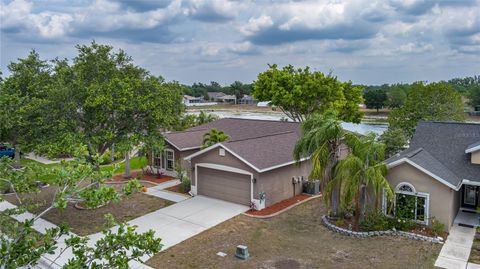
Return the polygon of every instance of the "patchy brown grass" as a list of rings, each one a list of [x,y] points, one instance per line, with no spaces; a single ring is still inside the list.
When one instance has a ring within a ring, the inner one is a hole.
[[[330,232],[321,223],[320,216],[326,212],[320,200],[316,199],[298,206],[282,214],[267,220],[252,218],[242,215],[238,216],[156,255],[149,260],[147,264],[156,268],[281,268],[287,269],[302,268],[405,268],[432,268],[435,260],[440,250],[441,245],[395,237],[380,237],[361,239],[357,239]],[[248,245],[251,257],[248,261],[241,261],[234,257],[235,247],[240,244]],[[226,257],[220,257],[215,254],[220,251],[227,253]]]
[[[53,209],[43,216],[42,218],[58,225],[65,224],[71,228],[71,231],[79,235],[87,235],[100,232],[105,224],[105,220],[104,216],[110,212],[118,222],[128,221],[154,211],[171,204],[164,200],[156,197],[141,193],[136,193],[131,196],[123,199],[116,203],[111,203],[98,209],[90,210],[82,210],[75,208],[73,204],[69,204],[66,209]],[[39,207],[33,208],[30,211],[35,214],[40,213],[50,205],[55,189],[51,187],[49,187],[36,194],[23,195],[22,198],[28,204],[39,204]],[[2,197],[11,203],[18,204],[14,196],[10,195]],[[121,184],[112,185],[117,189],[121,189]]]

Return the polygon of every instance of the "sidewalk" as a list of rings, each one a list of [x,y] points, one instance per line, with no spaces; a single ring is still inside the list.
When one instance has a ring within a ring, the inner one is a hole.
[[[450,230],[449,235],[445,243],[440,252],[439,256],[435,262],[435,266],[442,268],[451,269],[456,269],[475,268],[473,264],[468,264],[468,261],[475,234],[475,229],[466,227],[459,226],[455,224]]]
[[[148,190],[145,194],[151,195],[163,199],[175,202],[177,203],[191,198],[190,196],[173,192],[164,190],[166,189],[180,184],[180,180],[171,180],[164,183],[158,185],[154,187],[148,188]]]

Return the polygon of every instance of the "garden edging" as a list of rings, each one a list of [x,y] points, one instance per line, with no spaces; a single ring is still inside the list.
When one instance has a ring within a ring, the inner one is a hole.
[[[310,195],[311,197],[296,203],[291,205],[276,212],[271,214],[262,216],[263,215],[253,215],[245,212],[241,214],[243,215],[254,218],[261,219],[266,219],[274,217],[283,213],[299,205],[314,199],[323,196],[320,194],[318,195]]]
[[[442,238],[436,237],[431,237],[417,234],[409,232],[392,230],[382,231],[358,232],[353,231],[343,228],[337,226],[331,223],[324,214],[322,217],[322,223],[330,230],[337,233],[348,236],[352,237],[363,238],[383,235],[398,236],[406,237],[406,238],[434,243],[443,244],[444,242]]]

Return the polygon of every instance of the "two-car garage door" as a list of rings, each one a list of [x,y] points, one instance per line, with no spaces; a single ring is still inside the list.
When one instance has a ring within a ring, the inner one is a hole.
[[[251,187],[251,176],[247,175],[202,167],[198,166],[197,169],[197,192],[198,194],[245,205],[250,205]]]

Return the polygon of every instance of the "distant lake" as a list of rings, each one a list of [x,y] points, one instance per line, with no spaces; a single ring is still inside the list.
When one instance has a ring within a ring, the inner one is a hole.
[[[271,120],[279,120],[286,115],[279,113],[257,112],[234,111],[222,110],[215,110],[213,111],[205,111],[211,114],[215,114],[221,118],[239,118],[248,119]],[[357,124],[345,122],[341,122],[344,129],[362,134],[366,134],[368,132],[373,132],[379,135],[383,133],[389,126],[386,124],[375,124],[363,123]],[[188,114],[193,114],[198,115],[200,112],[188,112]]]

